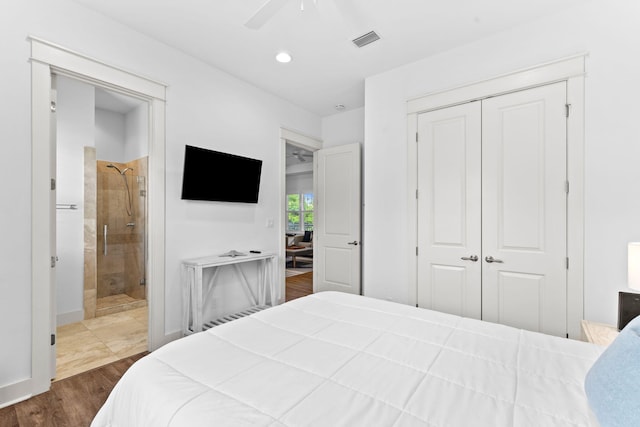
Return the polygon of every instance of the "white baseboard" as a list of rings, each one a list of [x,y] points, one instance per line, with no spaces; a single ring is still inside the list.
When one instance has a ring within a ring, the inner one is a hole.
[[[165,334],[164,344],[174,341],[183,337],[182,331],[176,331],[176,332]]]
[[[84,320],[84,310],[71,311],[73,312],[61,313],[56,316],[57,326],[62,326],[68,324],[79,322]]]
[[[5,386],[0,387],[0,408],[3,408],[25,400],[32,396],[31,383],[31,379],[27,379],[16,383]]]

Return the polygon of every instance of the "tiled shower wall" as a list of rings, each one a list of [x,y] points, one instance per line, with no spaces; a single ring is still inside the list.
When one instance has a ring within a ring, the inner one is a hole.
[[[93,230],[95,244],[91,250],[92,242],[85,243],[85,253],[89,255],[89,259],[85,258],[85,263],[90,265],[92,256],[95,256],[95,270],[85,265],[85,317],[89,318],[92,303],[96,314],[95,301],[90,302],[92,278],[86,276],[95,272],[95,297],[100,298],[121,294],[125,294],[137,300],[146,300],[145,265],[146,194],[147,156],[127,163],[100,161],[94,162],[96,190],[95,224]],[[127,211],[127,195],[123,177],[115,169],[106,167],[111,163],[121,169],[133,168],[125,173],[130,189],[132,203],[131,216]],[[91,229],[85,231],[85,239],[90,241]],[[104,230],[107,225],[107,244],[105,249]],[[101,315],[100,309],[96,315]]]
[[[84,311],[84,319],[94,318],[96,314],[97,282],[96,235],[97,231],[96,218],[97,207],[96,206],[97,181],[96,170],[96,151],[95,147],[84,147],[84,289],[83,299]]]

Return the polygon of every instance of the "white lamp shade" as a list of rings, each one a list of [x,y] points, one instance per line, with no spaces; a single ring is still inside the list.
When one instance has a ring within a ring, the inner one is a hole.
[[[630,289],[640,290],[640,242],[632,242],[628,244],[628,285]]]

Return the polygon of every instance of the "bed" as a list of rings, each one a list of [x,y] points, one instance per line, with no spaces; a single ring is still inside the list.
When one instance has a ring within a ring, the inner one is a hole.
[[[592,344],[550,336],[375,299],[336,292],[324,292],[295,300],[173,342],[141,359],[130,368],[116,386],[92,423],[92,427],[113,426],[294,426],[307,425],[330,426],[597,426],[598,422],[590,409],[584,389],[584,376],[602,352],[602,348]]]

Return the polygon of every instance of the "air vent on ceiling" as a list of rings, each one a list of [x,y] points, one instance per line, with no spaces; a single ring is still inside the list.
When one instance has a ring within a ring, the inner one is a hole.
[[[357,47],[361,48],[364,46],[376,41],[380,39],[379,35],[374,32],[376,31],[372,31],[363,35],[352,40],[352,41]]]

